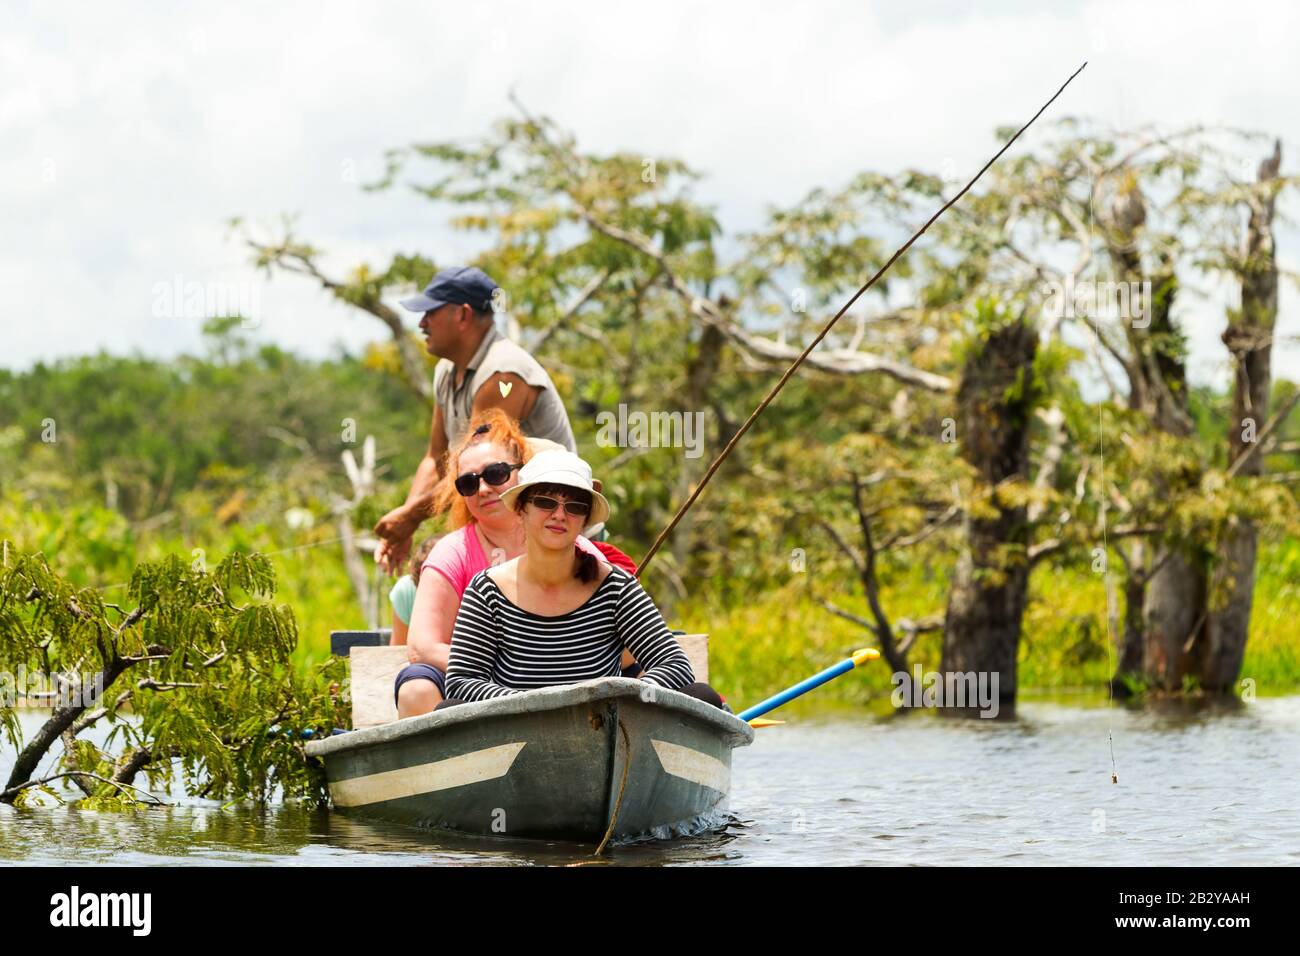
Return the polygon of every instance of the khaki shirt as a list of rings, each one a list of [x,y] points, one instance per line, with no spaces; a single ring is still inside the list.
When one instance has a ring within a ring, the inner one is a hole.
[[[471,419],[474,396],[491,377],[499,373],[514,373],[528,385],[541,389],[527,419],[519,424],[525,435],[549,439],[576,454],[577,448],[566,410],[548,374],[530,353],[499,333],[494,324],[489,329],[467,366],[460,388],[455,387],[455,367],[452,361],[444,358],[437,363],[434,373],[434,389],[435,399],[443,414],[448,447],[453,447],[462,436]]]

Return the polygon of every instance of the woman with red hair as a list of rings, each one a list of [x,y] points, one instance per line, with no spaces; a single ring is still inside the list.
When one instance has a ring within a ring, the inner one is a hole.
[[[447,466],[435,498],[435,509],[448,512],[449,532],[436,543],[423,564],[409,623],[407,642],[409,663],[396,677],[394,690],[399,719],[428,712],[444,699],[452,631],[465,589],[477,573],[523,554],[526,542],[520,514],[503,504],[500,497],[518,482],[518,472],[542,443],[524,436],[515,421],[497,408],[476,413],[461,441],[449,452]],[[620,550],[605,543],[594,543],[579,534],[575,544],[579,550],[635,573],[635,564]],[[631,674],[637,673],[635,660],[625,652],[623,662]]]

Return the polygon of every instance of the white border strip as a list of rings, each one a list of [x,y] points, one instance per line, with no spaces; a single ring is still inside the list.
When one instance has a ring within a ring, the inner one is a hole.
[[[525,743],[514,742],[424,764],[331,782],[329,788],[334,804],[341,807],[361,806],[449,789],[498,778],[507,774]]]
[[[651,743],[665,772],[669,774],[726,794],[729,790],[730,770],[726,764],[711,755],[680,745],[652,738]]]

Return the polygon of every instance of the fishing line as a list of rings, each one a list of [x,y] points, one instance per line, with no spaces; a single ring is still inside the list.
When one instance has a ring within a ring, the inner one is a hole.
[[[1114,626],[1117,610],[1113,582],[1111,578],[1105,486],[1104,418],[1105,406],[1103,402],[1098,402],[1098,457],[1100,464],[1100,480],[1099,497],[1103,544],[1103,585],[1106,599],[1105,626],[1107,635],[1108,669],[1112,677],[1107,681],[1108,697],[1108,745],[1112,768],[1112,784],[1118,784],[1118,778],[1113,739],[1114,695],[1114,684],[1117,675],[1113,660],[1116,637]],[[1092,232],[1095,220],[1095,209],[1096,181],[1090,174],[1089,217],[1089,244],[1093,241]],[[1094,294],[1092,309],[1093,330],[1098,342],[1102,341],[1099,324],[1097,298]],[[1099,352],[1098,361],[1105,361]],[[1095,277],[1096,270],[1095,265],[1091,268]]]

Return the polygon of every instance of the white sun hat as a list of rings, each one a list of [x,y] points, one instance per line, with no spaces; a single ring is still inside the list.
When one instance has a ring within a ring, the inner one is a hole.
[[[533,456],[545,450],[566,450],[564,446],[559,443],[548,439],[532,436],[526,436],[526,442],[529,448],[529,457]],[[601,480],[593,477],[592,482],[594,492],[602,492],[603,488]],[[590,530],[600,530],[594,524]]]
[[[529,448],[530,457],[546,450],[566,450],[564,446],[557,442],[548,439],[535,436],[526,436],[525,440]]]
[[[609,502],[596,487],[590,467],[585,460],[563,448],[540,450],[519,470],[519,482],[503,493],[500,498],[507,507],[513,508],[519,494],[529,487],[542,484],[557,484],[588,492],[592,498],[592,510],[587,519],[589,525],[601,524],[608,519],[610,512]]]

